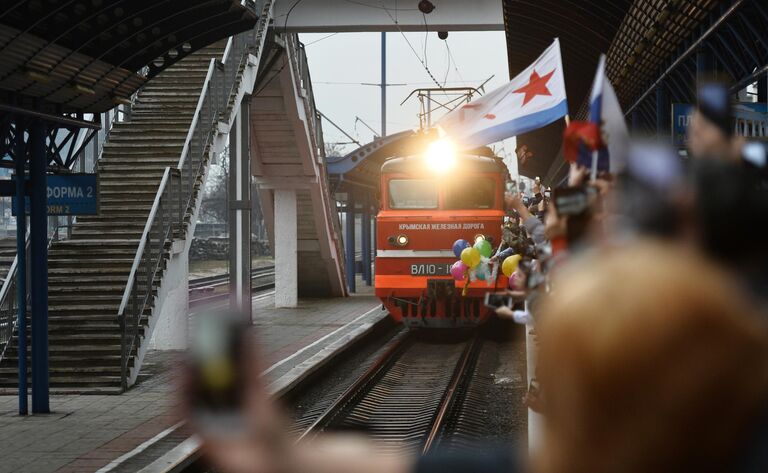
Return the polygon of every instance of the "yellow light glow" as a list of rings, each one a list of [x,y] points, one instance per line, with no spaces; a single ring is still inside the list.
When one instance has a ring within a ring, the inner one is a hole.
[[[425,157],[427,165],[430,169],[436,172],[444,172],[455,166],[456,162],[456,147],[450,140],[444,139],[440,139],[430,143],[425,153]]]

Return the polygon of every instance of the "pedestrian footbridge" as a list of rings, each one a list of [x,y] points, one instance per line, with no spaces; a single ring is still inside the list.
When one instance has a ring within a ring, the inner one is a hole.
[[[259,193],[276,258],[278,303],[295,306],[298,295],[346,295],[338,218],[329,193],[323,150],[322,132],[314,105],[306,58],[295,34],[271,34],[272,1],[260,2],[256,28],[205,47],[162,72],[136,93],[130,106],[106,114],[117,119],[105,129],[103,145],[87,148],[95,153],[99,185],[100,214],[76,219],[66,240],[54,241],[50,245],[49,295],[50,387],[55,392],[121,392],[136,382],[147,348],[183,348],[186,342],[188,291],[188,255],[210,162],[230,144],[230,155],[239,160],[250,159],[253,174],[263,190]],[[0,390],[17,388],[18,345],[15,330],[0,344]],[[7,275],[1,292],[3,313],[14,314],[15,277]],[[231,140],[236,129],[241,140]]]

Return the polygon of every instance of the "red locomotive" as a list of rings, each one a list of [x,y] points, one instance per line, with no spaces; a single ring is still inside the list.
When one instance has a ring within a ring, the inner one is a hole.
[[[451,266],[458,260],[452,247],[456,240],[464,239],[470,242],[485,239],[495,248],[499,245],[504,214],[504,191],[509,172],[503,162],[486,148],[479,153],[452,155],[449,150],[442,154],[439,147],[432,154],[390,158],[381,166],[381,207],[377,217],[375,291],[394,319],[412,326],[453,327],[478,325],[487,319],[492,312],[482,304],[486,292],[505,288],[507,279],[500,275],[493,281],[471,279],[457,280],[451,275]]]

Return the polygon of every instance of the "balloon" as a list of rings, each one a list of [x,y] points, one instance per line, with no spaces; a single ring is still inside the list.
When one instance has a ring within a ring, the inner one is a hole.
[[[488,276],[487,271],[487,266],[483,265],[479,265],[476,269],[476,276],[478,280],[486,280],[487,276]]]
[[[456,261],[451,267],[450,271],[452,276],[457,280],[464,280],[468,267],[461,261]]]
[[[508,257],[502,262],[502,271],[505,276],[510,277],[514,272],[516,270],[521,259],[521,257],[519,254],[515,254]]]
[[[481,257],[480,253],[477,249],[472,247],[469,247],[462,250],[460,257],[464,264],[471,268],[476,267],[480,262]]]
[[[457,258],[460,258],[463,250],[470,247],[470,245],[466,240],[462,239],[457,239],[454,243],[452,247],[454,253]]]
[[[487,240],[483,239],[478,239],[474,246],[480,253],[483,257],[489,258],[493,251],[492,245]]]

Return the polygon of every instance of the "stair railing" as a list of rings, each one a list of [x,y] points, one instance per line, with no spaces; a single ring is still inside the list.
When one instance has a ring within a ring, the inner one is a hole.
[[[17,254],[12,263],[0,289],[0,362],[4,358],[6,351],[11,343],[15,331],[18,323],[17,279],[18,261],[18,256]],[[28,256],[30,243],[29,236],[29,231],[26,238],[25,250]]]
[[[287,45],[295,54],[289,54],[295,74],[295,87],[303,99],[307,114],[310,134],[318,161],[319,172],[322,173],[321,180],[326,183],[328,182],[322,125],[322,117],[317,109],[315,99],[305,46],[299,40],[297,34],[289,34],[284,36]],[[327,214],[330,218],[333,229],[328,236],[330,245],[335,246],[337,256],[344,258],[343,245],[339,237],[341,233],[340,215],[335,208],[330,206],[330,198],[326,205]],[[343,259],[339,262],[343,268]]]
[[[128,374],[128,363],[132,354],[137,350],[142,334],[142,320],[151,304],[155,289],[159,282],[166,260],[166,252],[173,239],[173,231],[181,213],[182,197],[181,176],[177,170],[167,167],[164,172],[158,193],[156,195],[141,237],[118,313],[121,337],[121,382],[123,390],[127,388]]]
[[[230,38],[221,60],[211,60],[193,118],[177,166],[166,168],[142,234],[118,311],[118,319],[121,336],[121,384],[123,390],[127,389],[130,375],[130,365],[133,354],[138,351],[142,336],[143,320],[152,306],[156,288],[159,284],[170,247],[175,239],[185,239],[188,220],[192,218],[199,188],[203,180],[210,148],[217,130],[218,123],[230,109],[237,92],[238,76],[245,66],[251,53],[259,55],[263,49],[271,15],[272,1],[265,1],[256,28]],[[243,4],[252,9],[256,8],[256,2],[248,0]]]

